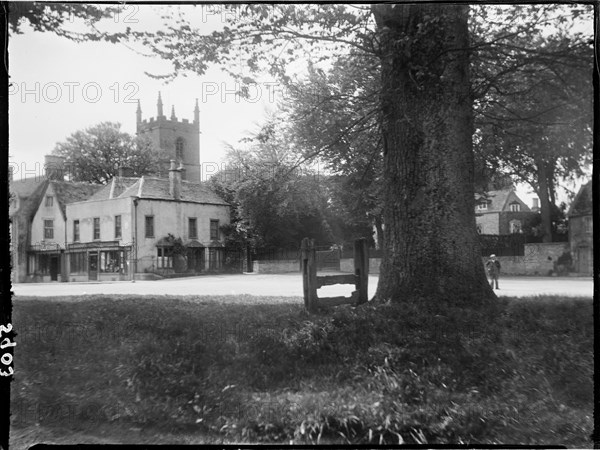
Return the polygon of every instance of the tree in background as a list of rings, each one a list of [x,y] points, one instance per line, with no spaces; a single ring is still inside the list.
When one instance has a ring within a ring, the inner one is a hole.
[[[473,46],[473,93],[475,101],[475,147],[477,153],[491,171],[508,174],[515,180],[529,185],[540,199],[541,231],[545,242],[551,242],[553,233],[561,222],[561,213],[556,200],[556,187],[561,180],[576,178],[584,174],[582,169],[591,162],[592,130],[592,90],[593,52],[590,29],[577,29],[578,19],[591,23],[592,8],[587,5],[528,5],[522,6],[477,8],[472,23],[475,39]]]
[[[216,192],[221,194],[232,206],[231,226],[223,232],[237,240],[246,240],[255,247],[282,248],[297,248],[301,239],[307,235],[322,243],[331,243],[334,237],[329,226],[325,212],[327,208],[327,191],[317,172],[312,170],[307,165],[298,166],[296,157],[283,131],[278,129],[277,120],[273,119],[253,137],[246,140],[246,149],[229,147],[226,159],[226,168],[213,177],[210,182]]]
[[[134,137],[120,130],[120,123],[103,122],[95,126],[74,133],[63,142],[57,144],[53,153],[65,158],[65,163],[69,170],[71,181],[79,181],[105,184],[112,178],[118,175],[120,168],[126,167],[132,170],[132,176],[138,176],[153,173],[159,169],[160,153],[146,137]]]

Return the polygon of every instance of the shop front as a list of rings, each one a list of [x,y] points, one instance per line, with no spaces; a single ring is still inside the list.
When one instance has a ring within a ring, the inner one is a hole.
[[[130,268],[131,246],[123,246],[119,245],[119,241],[104,241],[100,242],[80,243],[68,244],[69,273],[69,281],[126,281],[130,279]]]
[[[28,251],[27,266],[27,277],[26,281],[31,282],[55,282],[66,281],[65,272],[63,269],[64,255],[64,251],[59,244],[53,243],[49,244],[43,243],[30,246]]]

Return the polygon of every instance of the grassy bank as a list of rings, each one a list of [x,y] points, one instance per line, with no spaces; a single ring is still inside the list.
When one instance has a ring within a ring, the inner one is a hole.
[[[16,377],[12,387],[12,422],[16,428],[35,425],[67,427],[79,431],[96,425],[161,430],[167,433],[201,433],[207,441],[383,443],[493,443],[562,444],[576,447],[589,446],[592,427],[593,324],[591,299],[546,297],[501,300],[501,315],[492,323],[486,315],[441,305],[434,311],[407,305],[366,306],[355,310],[344,306],[317,316],[308,316],[299,304],[220,304],[219,297],[150,299],[132,296],[96,296],[89,302],[66,302],[32,299],[15,301],[13,321],[18,332],[15,362]]]

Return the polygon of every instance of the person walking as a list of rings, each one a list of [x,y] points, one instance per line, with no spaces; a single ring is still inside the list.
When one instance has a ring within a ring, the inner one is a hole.
[[[491,254],[489,259],[486,263],[486,267],[490,280],[490,284],[493,290],[494,288],[494,281],[495,283],[495,289],[499,289],[498,282],[499,275],[501,267],[500,262],[496,258],[495,254]]]

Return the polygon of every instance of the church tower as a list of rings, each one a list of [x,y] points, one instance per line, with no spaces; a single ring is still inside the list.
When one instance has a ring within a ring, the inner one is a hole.
[[[147,136],[162,153],[160,176],[167,176],[171,159],[177,160],[177,165],[183,165],[182,178],[188,181],[200,182],[200,175],[199,111],[198,100],[196,99],[194,114],[194,120],[191,124],[188,119],[177,120],[174,105],[171,110],[171,114],[169,120],[163,113],[163,105],[161,95],[159,91],[157,105],[157,117],[142,120],[142,113],[139,99],[136,114],[137,136]]]

